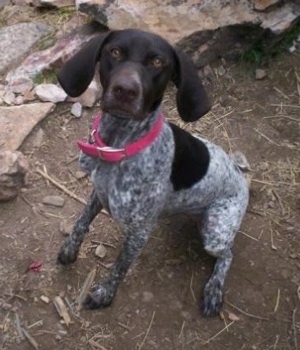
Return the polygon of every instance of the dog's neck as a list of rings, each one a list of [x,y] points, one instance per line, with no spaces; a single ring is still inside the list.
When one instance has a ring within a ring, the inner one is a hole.
[[[98,131],[102,140],[106,143],[106,145],[111,147],[118,148],[122,148],[128,144],[138,140],[149,132],[157,120],[160,114],[160,110],[156,110],[150,114],[142,120],[134,120],[130,118],[121,118],[113,116],[108,113],[103,113]]]

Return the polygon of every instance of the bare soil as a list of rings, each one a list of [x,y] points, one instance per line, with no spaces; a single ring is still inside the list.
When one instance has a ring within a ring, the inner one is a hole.
[[[94,222],[82,248],[78,261],[70,267],[56,266],[56,255],[65,237],[60,231],[61,224],[70,225],[83,208],[82,204],[59,189],[36,170],[41,170],[81,198],[86,199],[92,188],[88,178],[76,179],[76,172],[80,170],[75,158],[78,152],[74,141],[88,135],[92,118],[97,108],[86,110],[84,116],[78,119],[70,117],[70,105],[62,104],[38,126],[22,146],[22,150],[31,160],[27,186],[14,201],[0,204],[1,259],[0,280],[0,349],[7,350],[48,349],[76,350],[91,349],[111,350],[158,349],[171,350],[196,349],[219,350],[225,349],[236,350],[297,350],[300,346],[300,242],[299,238],[300,210],[300,57],[299,53],[283,54],[272,61],[267,68],[268,77],[262,80],[255,80],[253,68],[242,64],[226,65],[226,74],[218,76],[220,62],[216,63],[211,74],[204,79],[213,101],[212,111],[197,123],[185,125],[178,118],[172,88],[166,95],[164,103],[165,116],[188,130],[196,132],[222,146],[229,152],[239,150],[245,153],[251,166],[251,200],[244,222],[236,238],[234,249],[234,259],[226,285],[226,299],[221,317],[205,318],[201,316],[199,302],[202,290],[213,266],[213,260],[205,254],[193,223],[186,217],[169,218],[160,222],[148,244],[121,286],[111,307],[98,311],[77,310],[74,304],[89,272],[96,268],[96,282],[104,277],[117,254],[122,241],[122,234],[110,217],[101,213]],[[59,295],[64,302],[72,322],[66,325],[55,308],[53,301]],[[45,195],[60,195],[66,200],[62,209],[41,204]],[[95,250],[101,241],[106,248],[106,255],[102,259],[95,256]],[[42,261],[41,271],[35,272],[29,269],[30,263]],[[30,337],[25,337],[18,327],[26,329]],[[43,130],[44,136],[40,145],[39,130]]]

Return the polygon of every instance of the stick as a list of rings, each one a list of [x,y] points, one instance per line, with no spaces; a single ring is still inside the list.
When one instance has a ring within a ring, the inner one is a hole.
[[[87,341],[89,342],[88,343],[94,348],[96,348],[102,350],[106,350],[108,349],[98,343],[92,339],[91,339]]]
[[[190,283],[190,289],[194,302],[198,301],[197,300],[194,293],[193,288],[193,283],[194,271],[192,271],[192,273]]]
[[[34,348],[34,349],[38,350],[39,348],[39,346],[35,339],[23,328],[22,327],[22,331],[25,336],[29,342]]]
[[[23,334],[22,328],[20,324],[20,319],[18,313],[17,314],[16,312],[15,317],[16,326],[18,334],[23,341],[24,338],[24,332]]]
[[[292,329],[293,333],[294,347],[295,350],[298,350],[297,333],[296,327],[295,324],[295,318],[297,309],[296,307],[293,311],[292,320]]]
[[[236,322],[234,321],[232,321],[212,337],[204,342],[204,344],[208,344],[211,340],[215,339],[215,338],[226,330],[234,323]]]
[[[153,311],[153,312],[150,323],[148,327],[144,338],[143,339],[142,343],[138,346],[138,350],[141,350],[143,346],[145,343],[146,339],[148,336],[152,326],[154,319],[155,315],[155,311]]]
[[[183,321],[180,332],[178,338],[181,338],[182,336],[185,324],[185,323],[184,319]]]
[[[48,180],[57,187],[68,195],[72,198],[85,205],[87,204],[85,200],[79,197],[75,194],[67,189],[64,185],[61,184],[57,181],[41,170],[40,169],[36,169],[36,172],[42,176],[47,180]]]
[[[276,313],[278,309],[280,300],[280,289],[278,289],[277,293],[277,297],[274,309],[274,313]]]
[[[93,269],[88,275],[85,280],[80,293],[78,297],[77,298],[78,309],[80,310],[83,302],[88,293],[89,290],[95,278],[96,273],[96,269]]]
[[[232,304],[227,300],[226,299],[225,303],[237,310],[243,314],[249,317],[256,319],[262,320],[269,321],[269,319],[264,317],[254,315],[247,312],[236,306]]]

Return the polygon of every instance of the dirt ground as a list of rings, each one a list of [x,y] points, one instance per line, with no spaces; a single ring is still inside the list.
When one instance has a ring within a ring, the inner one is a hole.
[[[56,254],[65,237],[60,231],[61,225],[69,226],[84,206],[59,189],[37,171],[41,170],[81,198],[86,199],[91,189],[89,179],[76,179],[78,170],[76,140],[88,135],[90,124],[96,109],[86,110],[84,116],[78,119],[70,117],[70,105],[62,104],[37,127],[21,148],[30,160],[29,184],[14,201],[0,204],[1,259],[0,280],[0,350],[24,350],[37,348],[48,350],[58,349],[145,350],[151,349],[178,350],[196,349],[219,350],[264,350],[268,349],[287,350],[300,348],[300,243],[299,238],[300,210],[300,51],[293,54],[283,54],[272,60],[267,68],[267,78],[255,81],[253,68],[240,63],[225,65],[226,74],[218,75],[221,62],[217,62],[205,82],[213,102],[212,111],[201,120],[191,125],[181,125],[186,129],[196,132],[222,146],[229,152],[239,150],[245,153],[251,166],[251,198],[248,210],[234,247],[234,259],[226,285],[226,299],[221,317],[205,318],[201,316],[198,301],[214,261],[203,252],[194,224],[185,217],[169,218],[160,222],[150,241],[121,286],[111,307],[98,311],[77,310],[74,304],[89,272],[96,268],[96,280],[103,278],[117,254],[122,241],[122,235],[115,223],[106,214],[100,214],[94,222],[76,263],[69,267],[56,267]],[[174,100],[174,90],[167,93],[164,103],[165,116],[180,124]],[[67,326],[55,309],[53,301],[56,296],[62,297],[72,322]],[[47,195],[59,195],[66,200],[62,208],[43,205],[42,200]],[[102,242],[106,249],[105,258],[95,257],[95,249]],[[43,266],[39,272],[29,271],[29,265],[40,260]],[[18,326],[26,328],[30,338],[22,338]],[[44,132],[41,144],[40,129]]]

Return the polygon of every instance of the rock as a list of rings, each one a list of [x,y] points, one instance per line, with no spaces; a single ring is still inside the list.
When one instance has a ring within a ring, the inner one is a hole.
[[[87,173],[86,173],[82,171],[76,171],[75,176],[76,179],[79,180],[83,179],[83,178],[87,177]]]
[[[223,65],[222,65],[218,67],[218,75],[220,76],[224,76],[226,73],[226,71]]]
[[[0,141],[1,149],[9,150],[14,151],[18,149],[21,145],[25,138],[38,123],[53,109],[55,105],[51,103],[33,103],[20,106],[4,107],[0,107]]]
[[[65,201],[63,197],[58,196],[54,195],[44,196],[42,203],[46,205],[49,205],[57,207],[63,207]]]
[[[75,5],[75,1],[73,0],[33,0],[32,2],[34,6],[39,7],[55,7],[60,8],[73,6]]]
[[[3,96],[2,98],[5,104],[10,105],[14,104],[15,98],[15,94],[11,91],[6,91]]]
[[[283,1],[280,0],[254,0],[253,8],[258,11],[264,11],[269,8],[269,7],[279,3]]]
[[[14,99],[14,104],[16,105],[20,105],[24,104],[25,100],[23,96],[20,95],[18,96]]]
[[[65,221],[62,221],[60,224],[59,230],[63,235],[68,236],[72,233],[73,228],[73,224],[69,223]]]
[[[16,84],[27,79],[30,79],[35,77],[42,72],[58,66],[67,60],[72,56],[97,33],[98,27],[94,25],[87,24],[59,39],[54,46],[44,50],[36,52],[28,56],[19,67],[9,72],[5,78],[6,82],[10,85]]]
[[[36,148],[40,148],[42,146],[45,134],[42,128],[40,128],[35,132],[32,144],[32,146]]]
[[[106,256],[107,252],[107,251],[104,245],[103,244],[99,244],[101,245],[98,245],[95,251],[95,255],[100,258],[102,259]]]
[[[154,298],[154,297],[153,293],[152,293],[148,291],[144,291],[142,295],[142,301],[147,303],[151,302]]]
[[[183,0],[176,1],[176,7],[172,1],[167,1],[155,0],[146,2],[137,0],[112,0],[108,1],[104,0],[76,0],[76,5],[79,10],[92,16],[102,24],[112,29],[122,29],[130,27],[148,30],[159,33],[173,43],[177,42],[187,37],[196,32],[208,30],[214,30],[228,26],[250,23],[255,24],[260,23],[261,27],[273,30],[272,24],[276,23],[278,19],[282,19],[282,14],[288,12],[296,19],[300,14],[300,9],[294,4],[287,2],[283,4],[269,13],[259,12],[254,9],[251,1],[209,0],[204,0],[200,2],[196,0],[187,1]],[[273,1],[257,1],[255,6],[261,8],[272,2]]]
[[[49,304],[50,301],[48,297],[43,295],[41,296],[40,297],[41,301],[42,301],[47,304]]]
[[[35,92],[39,99],[40,99],[45,102],[54,102],[52,103],[62,102],[66,99],[67,95],[63,89],[58,86],[54,84],[49,84],[46,83],[38,85],[35,88]]]
[[[73,104],[71,110],[71,114],[75,116],[77,118],[81,117],[82,113],[82,106],[80,102],[77,102]]]
[[[28,79],[29,80],[19,81],[19,83],[9,86],[8,85],[9,90],[17,94],[23,94],[27,92],[32,90],[34,86],[34,84],[32,80]]]
[[[45,34],[49,32],[52,28],[46,24],[40,23],[19,23],[11,26],[0,28],[0,53],[1,51],[0,59],[0,74],[6,71],[8,67],[15,63],[28,52],[35,43]]]
[[[25,185],[26,185],[26,174],[28,170],[28,163],[26,157],[20,152],[16,151],[14,152],[6,150],[0,152],[0,201],[6,201],[12,199],[17,196],[19,189]]]
[[[0,9],[10,4],[10,0],[0,0]]]
[[[266,71],[263,69],[256,69],[255,73],[255,77],[257,80],[261,80],[265,78],[267,75]]]
[[[278,41],[278,36],[289,30],[297,21],[300,17],[300,7],[295,2],[287,1],[282,2],[281,6],[273,6],[267,11],[258,11],[253,8],[253,1],[207,0],[197,1],[199,0],[176,0],[176,7],[173,1],[165,1],[155,0],[151,1],[127,0],[77,0],[76,5],[79,10],[92,16],[95,20],[111,29],[137,28],[155,32],[167,39],[171,44],[175,44],[181,49],[185,50],[195,62],[197,67],[203,67],[219,57],[225,57],[229,59],[235,59],[263,38],[268,47]]]
[[[94,105],[100,98],[102,94],[102,88],[99,82],[98,81],[98,76],[96,75],[92,82],[90,84],[87,89],[83,94],[78,97],[74,98],[68,97],[68,101],[76,102],[80,102],[83,106],[90,107],[94,106]]]

